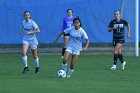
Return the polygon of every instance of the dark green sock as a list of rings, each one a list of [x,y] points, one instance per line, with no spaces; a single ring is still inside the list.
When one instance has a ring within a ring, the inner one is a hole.
[[[114,65],[116,65],[118,58],[118,54],[114,54]]]
[[[123,63],[124,62],[123,55],[121,54],[119,55],[118,55],[120,62]]]

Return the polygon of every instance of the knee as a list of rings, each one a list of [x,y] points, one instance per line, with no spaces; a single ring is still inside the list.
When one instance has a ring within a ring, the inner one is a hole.
[[[27,55],[25,51],[22,51],[22,56],[26,56]]]
[[[37,59],[38,56],[34,55],[33,54],[34,59]]]
[[[36,59],[37,59],[38,56],[34,54],[33,53],[33,58]]]
[[[115,50],[114,49],[114,54],[119,54],[119,51]]]
[[[64,48],[68,47],[67,46],[67,43],[64,43]]]
[[[120,49],[118,53],[120,56],[122,54]]]

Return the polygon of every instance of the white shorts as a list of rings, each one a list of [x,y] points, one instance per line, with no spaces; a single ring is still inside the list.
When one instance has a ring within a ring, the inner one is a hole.
[[[36,40],[31,41],[25,40],[23,40],[22,43],[24,44],[28,44],[31,49],[36,49],[38,45],[38,41]]]
[[[67,47],[66,51],[71,53],[73,55],[80,55],[80,50],[75,50],[70,47]]]

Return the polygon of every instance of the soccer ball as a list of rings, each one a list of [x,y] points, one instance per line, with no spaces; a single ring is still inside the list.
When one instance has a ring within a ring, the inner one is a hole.
[[[58,78],[65,78],[66,76],[66,72],[63,70],[59,70],[57,73]]]

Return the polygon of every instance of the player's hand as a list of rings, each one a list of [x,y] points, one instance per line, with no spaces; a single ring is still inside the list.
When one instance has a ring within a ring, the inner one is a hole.
[[[112,27],[112,30],[118,29],[116,27]]]
[[[87,48],[83,48],[84,53],[86,50],[87,52]]]
[[[30,32],[26,32],[27,35],[30,35],[32,33]]]
[[[22,35],[22,32],[21,31],[17,34]]]

